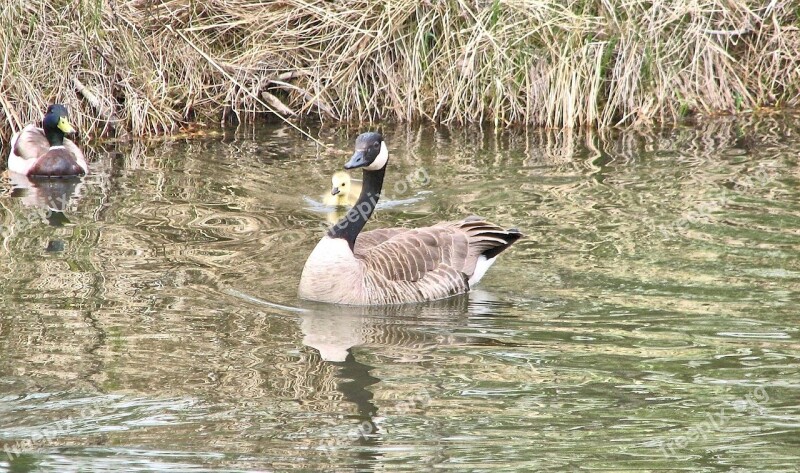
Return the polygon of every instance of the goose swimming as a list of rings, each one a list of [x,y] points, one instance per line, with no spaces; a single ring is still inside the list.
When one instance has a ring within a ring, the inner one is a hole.
[[[387,146],[381,134],[369,132],[360,135],[356,141],[354,154],[344,167],[349,170],[361,168],[363,172],[362,189],[357,202],[340,221],[333,225],[319,242],[306,261],[299,283],[299,296],[306,299],[337,304],[366,305],[385,305],[437,300],[467,292],[478,283],[499,255],[523,235],[516,229],[506,229],[474,216],[452,222],[442,222],[432,226],[419,228],[387,228],[361,232],[375,209],[381,192],[389,156]]]

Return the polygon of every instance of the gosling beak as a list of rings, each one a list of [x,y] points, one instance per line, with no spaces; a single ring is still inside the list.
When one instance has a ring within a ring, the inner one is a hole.
[[[364,150],[356,150],[350,160],[344,165],[344,169],[348,170],[358,168],[367,165],[367,158]]]
[[[331,191],[331,195],[336,195],[340,193],[338,186],[334,186]]]
[[[75,132],[75,130],[72,126],[69,121],[66,117],[61,117],[59,120],[58,125],[57,125],[60,130],[66,134],[73,133]]]

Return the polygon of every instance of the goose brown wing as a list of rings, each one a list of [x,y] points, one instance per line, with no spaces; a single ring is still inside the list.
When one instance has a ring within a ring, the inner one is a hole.
[[[45,135],[43,129],[30,125],[21,130],[14,147],[13,153],[18,156],[26,160],[39,158],[49,151],[50,146]]]
[[[365,243],[373,245],[361,249],[357,254],[367,265],[370,271],[377,273],[392,281],[417,281],[425,277],[427,273],[445,266],[461,272],[467,259],[469,242],[467,237],[456,229],[445,226],[435,226],[415,229],[385,229],[391,231],[384,234],[389,236],[380,243],[374,244],[374,239],[383,237],[378,230],[365,233]],[[361,236],[356,245],[357,250]]]
[[[362,253],[366,250],[383,243],[395,236],[409,231],[409,229],[403,228],[383,228],[360,233],[357,238],[354,247],[354,253],[357,254]]]
[[[356,253],[356,257],[364,261],[367,291],[376,302],[387,303],[432,300],[446,297],[468,291],[468,277],[462,272],[467,260],[469,242],[466,236],[455,228],[446,226],[435,226],[425,228],[404,230],[396,232],[383,242]]]

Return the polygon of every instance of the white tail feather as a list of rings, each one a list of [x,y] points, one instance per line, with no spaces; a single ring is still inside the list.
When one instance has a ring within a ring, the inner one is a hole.
[[[477,260],[475,269],[472,276],[469,278],[468,283],[471,288],[479,282],[491,266],[496,260],[496,255],[494,258],[488,259],[484,256],[480,255]]]

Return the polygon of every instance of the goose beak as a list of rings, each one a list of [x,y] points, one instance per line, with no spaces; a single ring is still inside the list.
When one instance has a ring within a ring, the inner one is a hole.
[[[353,169],[367,165],[367,158],[364,150],[356,150],[350,160],[344,165],[344,169],[348,170]]]
[[[338,186],[334,186],[331,191],[331,195],[336,195],[340,193]]]

